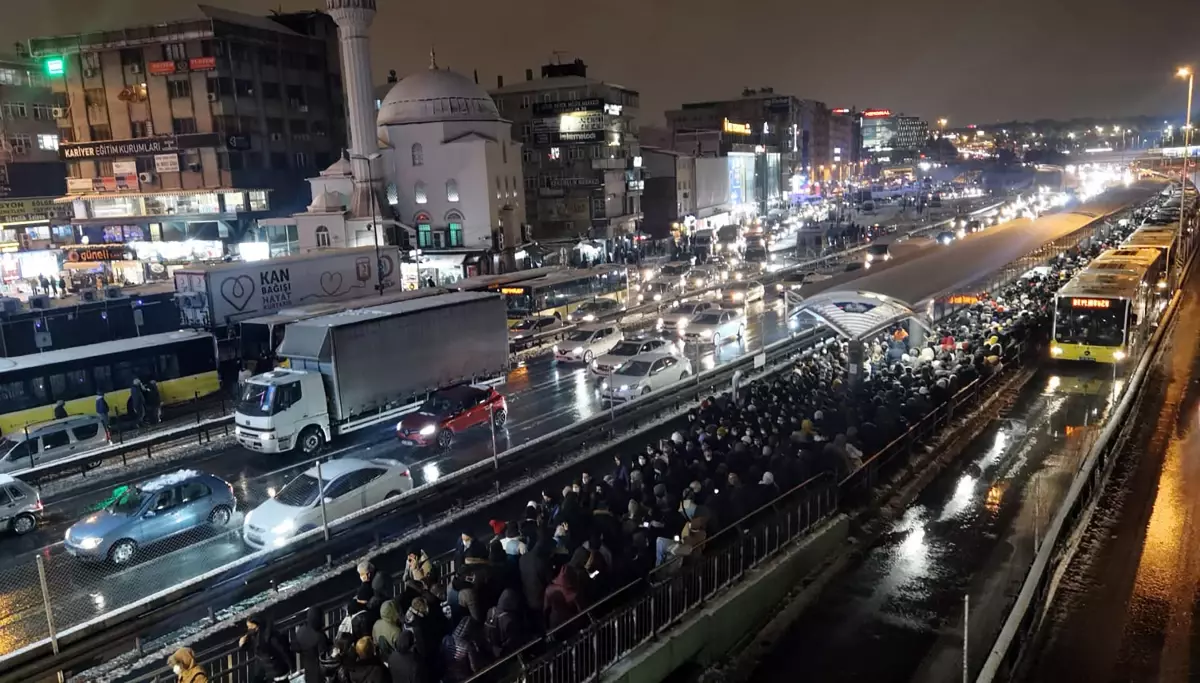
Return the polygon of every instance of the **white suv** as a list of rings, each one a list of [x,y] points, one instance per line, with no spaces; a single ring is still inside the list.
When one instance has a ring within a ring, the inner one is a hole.
[[[589,365],[595,357],[605,355],[624,339],[619,328],[614,324],[597,324],[580,326],[570,333],[560,342],[554,346],[555,359],[560,362],[582,362]]]
[[[732,310],[712,310],[701,313],[693,318],[679,333],[685,342],[690,344],[709,343],[717,345],[731,339],[741,339],[745,328],[746,318],[740,311]]]

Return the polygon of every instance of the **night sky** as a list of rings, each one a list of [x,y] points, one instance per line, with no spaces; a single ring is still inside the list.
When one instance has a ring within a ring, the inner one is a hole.
[[[841,2],[830,0],[620,0],[590,3],[538,0],[378,0],[380,10],[373,27],[373,61],[379,83],[392,68],[402,75],[428,66],[429,45],[436,45],[439,64],[467,74],[478,68],[481,85],[492,87],[499,72],[510,84],[560,51],[565,59],[584,58],[592,76],[640,90],[646,123],[660,122],[660,112],[684,102],[735,97],[743,87],[773,86],[777,92],[825,101],[829,106],[884,107],[933,120],[948,116],[952,126],[1021,119],[1170,114],[1181,118],[1187,88],[1172,76],[1178,64],[1200,64],[1200,6],[1186,0],[946,0]],[[194,11],[194,3],[171,0],[43,0],[21,3],[20,14],[8,7],[0,27],[0,45],[27,38],[165,21]],[[212,4],[264,15],[273,6],[289,11],[322,6],[321,0],[210,0]]]

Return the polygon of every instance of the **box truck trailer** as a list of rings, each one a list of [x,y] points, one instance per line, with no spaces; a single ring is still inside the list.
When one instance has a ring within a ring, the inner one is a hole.
[[[226,327],[245,319],[267,315],[280,310],[303,305],[344,301],[399,290],[399,250],[394,246],[380,246],[377,263],[375,247],[322,250],[292,256],[252,262],[235,262],[204,266],[179,268],[173,275],[183,326],[210,330]]]
[[[506,307],[499,294],[478,292],[454,292],[298,321],[290,325],[278,353],[288,366],[255,376],[245,383],[235,412],[236,438],[249,450],[270,453],[287,452],[297,448],[312,455],[341,435],[396,419],[416,409],[433,391],[461,384],[492,384],[502,381],[508,366]]]

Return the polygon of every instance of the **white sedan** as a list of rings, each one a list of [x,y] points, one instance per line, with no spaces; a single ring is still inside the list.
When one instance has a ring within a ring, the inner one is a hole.
[[[699,301],[686,301],[664,312],[659,321],[658,327],[663,330],[676,330],[681,332],[689,323],[692,318],[701,313],[712,310],[716,310],[720,307],[715,302]]]
[[[744,333],[746,321],[745,315],[739,310],[720,309],[703,312],[691,319],[687,325],[679,331],[685,343],[691,344],[708,343],[718,345],[732,339],[741,339]]]
[[[595,357],[608,353],[623,340],[622,331],[614,324],[582,325],[573,331],[562,341],[553,347],[555,358],[558,362],[582,362],[589,365]]]
[[[331,522],[408,491],[414,486],[407,466],[395,460],[346,457],[322,463],[318,478],[318,468],[314,466],[291,480],[273,497],[264,502],[246,515],[243,525],[243,538],[246,544],[254,548],[277,547],[284,545],[294,536],[321,527],[323,517]]]
[[[606,377],[612,374],[615,369],[631,358],[638,355],[652,352],[670,350],[674,348],[674,343],[661,338],[636,338],[624,340],[606,354],[597,357],[591,362],[589,369],[592,375],[598,377]]]
[[[620,366],[601,386],[601,399],[616,402],[628,401],[684,379],[691,374],[691,364],[687,359],[673,352],[658,351],[635,356]]]
[[[740,306],[755,301],[763,301],[765,294],[764,286],[759,282],[751,280],[743,280],[727,284],[722,288],[721,299],[723,304],[734,306]]]

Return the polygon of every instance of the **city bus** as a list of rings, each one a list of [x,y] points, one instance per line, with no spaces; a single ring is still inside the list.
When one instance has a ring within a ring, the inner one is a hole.
[[[505,299],[510,325],[529,317],[555,317],[563,320],[581,304],[600,298],[608,298],[624,303],[628,293],[628,267],[617,264],[602,264],[590,268],[566,270],[530,280],[526,280],[505,284],[491,284],[487,290],[499,292]]]
[[[220,389],[217,367],[217,349],[213,335],[198,331],[186,330],[151,335],[4,359],[0,359],[0,434],[10,434],[32,424],[52,420],[56,401],[63,400],[69,415],[95,414],[96,394],[103,393],[111,410],[124,414],[134,378],[156,381],[163,406],[170,406],[215,393]]]
[[[1164,267],[1163,267],[1159,286],[1163,289],[1167,288],[1178,234],[1177,226],[1145,226],[1136,230],[1121,244],[1121,248],[1151,248],[1159,250],[1162,254]]]
[[[563,267],[553,266],[534,269],[516,271],[507,273],[488,275],[482,275],[463,279],[448,285],[447,289],[455,291],[490,291],[495,286],[504,286],[569,271]]]
[[[1157,286],[1162,269],[1162,255],[1152,250],[1137,250],[1137,254],[1115,254],[1126,250],[1110,250],[1102,255],[1060,289],[1055,298],[1055,311],[1050,352],[1052,358],[1059,360],[1114,364],[1134,356],[1148,338],[1162,308],[1164,291]]]

